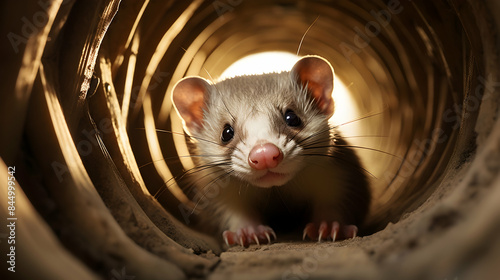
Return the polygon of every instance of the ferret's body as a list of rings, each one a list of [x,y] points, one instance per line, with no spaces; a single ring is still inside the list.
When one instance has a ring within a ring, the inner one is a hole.
[[[194,142],[192,151],[197,165],[191,177],[191,182],[202,195],[199,199],[209,200],[202,211],[208,215],[207,221],[218,227],[227,243],[245,245],[267,240],[276,232],[293,232],[305,228],[303,233],[311,238],[346,238],[356,236],[357,228],[353,225],[360,225],[366,216],[370,200],[369,188],[365,172],[358,158],[336,129],[330,126],[328,120],[334,109],[331,93],[333,86],[333,69],[324,59],[317,57],[305,57],[298,62],[290,72],[235,77],[212,85],[201,78],[187,78],[179,82],[174,89],[173,100],[177,110]]]

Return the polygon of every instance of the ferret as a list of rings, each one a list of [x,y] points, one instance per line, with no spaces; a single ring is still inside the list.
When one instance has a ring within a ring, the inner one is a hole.
[[[332,94],[334,83],[334,70],[328,61],[318,56],[304,56],[287,72],[238,76],[213,83],[201,77],[186,77],[177,82],[172,91],[172,102],[184,125],[184,130],[192,141],[191,151],[196,167],[185,174],[195,189],[203,194],[210,189],[218,194],[214,196],[203,195],[201,199],[210,199],[202,211],[208,216],[203,220],[215,227],[226,244],[247,246],[251,244],[270,243],[280,233],[293,234],[319,241],[355,238],[367,215],[370,202],[370,193],[367,173],[353,149],[342,137],[337,128],[329,124],[329,118],[333,115],[335,106]]]

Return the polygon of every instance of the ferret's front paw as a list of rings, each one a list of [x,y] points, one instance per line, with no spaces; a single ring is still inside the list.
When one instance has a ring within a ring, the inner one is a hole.
[[[276,241],[276,235],[273,229],[267,226],[261,225],[255,226],[249,226],[241,228],[235,231],[235,232],[227,230],[223,232],[223,236],[224,240],[228,246],[240,244],[239,245],[246,247],[251,244],[255,244],[260,245],[261,242],[267,242],[269,245],[271,242],[271,235]]]
[[[319,227],[317,223],[311,223],[307,224],[303,232],[303,241],[307,235],[311,240],[318,240],[319,243],[323,240],[331,239],[333,241],[344,239],[355,238],[357,234],[358,230],[357,226],[353,225],[342,225],[336,221],[329,223],[322,221],[319,225]]]

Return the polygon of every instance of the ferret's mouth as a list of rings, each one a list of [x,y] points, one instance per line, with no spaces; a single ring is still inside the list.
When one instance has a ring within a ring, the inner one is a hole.
[[[267,188],[270,187],[276,186],[280,186],[284,184],[289,181],[290,177],[290,174],[283,173],[279,173],[268,170],[267,173],[260,177],[254,180],[253,179],[253,184],[259,187]]]

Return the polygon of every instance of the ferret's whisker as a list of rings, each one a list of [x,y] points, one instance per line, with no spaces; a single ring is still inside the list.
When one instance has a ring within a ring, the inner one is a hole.
[[[217,84],[216,83],[212,76],[209,72],[204,66],[203,69],[207,74],[209,76],[210,80],[213,84]]]
[[[165,182],[163,184],[157,191],[154,196],[154,198],[158,198],[163,192],[169,188],[169,183],[174,180],[177,182],[178,181],[182,180],[185,176],[211,168],[213,168],[219,166],[223,166],[228,164],[228,160],[223,160],[219,161],[214,161],[207,164],[196,166],[183,172],[181,175],[175,176],[171,178]]]
[[[208,169],[217,167],[218,166],[222,166],[225,164],[215,164],[217,165],[210,166],[206,166],[202,168],[193,168],[182,174],[183,175],[173,177],[168,180],[164,183],[164,186],[160,187],[158,191],[155,193],[154,197],[157,198],[167,190],[170,188],[169,183],[170,182],[174,180],[176,181],[174,182],[179,182],[186,176],[189,171],[192,171],[191,174],[194,174]],[[183,191],[187,192],[188,195],[190,187],[188,186],[187,188],[183,188]],[[198,170],[193,170],[196,169]]]
[[[360,117],[356,119],[349,121],[333,126],[332,127],[331,129],[335,129],[341,126],[349,124],[366,119],[372,117],[380,115],[385,111],[382,111],[380,112],[375,113]]]
[[[309,26],[303,35],[300,41],[298,48],[297,53],[296,55],[298,56],[303,42],[306,36],[309,31],[314,25],[319,18],[320,17],[319,14],[310,26]]]
[[[328,128],[328,129],[314,133],[305,138],[300,140],[301,141],[297,141],[297,144],[301,144],[311,139],[314,139],[314,137],[318,137],[322,136],[322,134],[330,131],[330,128]]]
[[[403,161],[403,158],[399,156],[392,153],[387,152],[379,149],[368,147],[353,145],[335,145],[335,147],[344,147],[357,149],[361,149],[373,151],[388,155],[393,157],[399,160]]]
[[[389,136],[379,135],[359,135],[347,136],[341,135],[343,136],[338,135],[337,138],[342,139],[361,138],[386,138]],[[310,142],[303,143],[302,147],[309,147],[323,143],[330,143],[331,141],[331,139],[326,137],[322,137],[322,138],[315,140],[312,138],[313,140]],[[319,136],[316,134],[312,136]],[[311,139],[306,139],[309,140]]]
[[[293,141],[302,130],[303,132],[303,128],[302,128],[298,130],[289,141]],[[298,141],[297,144],[301,142],[302,141]]]
[[[183,132],[179,132],[171,131],[160,129],[156,129],[157,132],[168,133],[175,135],[187,136],[187,137],[206,142],[221,146],[222,146],[221,144],[214,141],[213,141],[206,139],[194,136],[186,134]]]
[[[307,140],[312,140],[309,142],[303,143],[302,147],[306,148],[309,147],[315,146],[321,144],[329,144],[331,141],[331,139],[326,137],[322,137],[320,138],[321,135],[315,135],[319,137],[317,139],[313,138]]]
[[[184,190],[188,196],[192,194],[190,193],[196,189],[196,185],[200,182],[208,177],[209,178],[214,175],[221,172],[227,172],[223,169],[215,169],[215,170],[208,172],[202,176],[199,177],[195,180],[191,182],[191,185],[187,185],[189,186],[183,188],[183,192]],[[208,168],[204,170],[208,170],[211,168]]]
[[[204,187],[202,191],[203,191],[219,180],[223,179],[231,175],[234,170],[230,170],[221,175],[216,177],[212,180]],[[204,199],[205,199],[207,192],[205,191],[200,199],[198,199],[198,200],[193,208],[192,213],[194,213],[200,202]]]
[[[403,160],[400,156],[378,149],[356,145],[340,144],[338,143],[334,144],[330,144],[332,139],[328,138],[323,138],[315,140],[311,137],[307,141],[313,139],[312,141],[304,143],[302,146],[304,150],[318,149],[322,149],[340,147],[348,147],[352,148],[369,150],[378,152],[392,156],[400,160]],[[349,138],[362,137],[386,137],[388,136],[374,135],[369,135],[365,136],[351,136],[349,137],[339,136],[339,139]],[[310,136],[318,136],[320,134],[314,134]],[[326,145],[320,145],[324,143]]]
[[[212,161],[212,162],[197,166],[185,171],[181,176],[181,177],[177,179],[182,179],[183,176],[194,173],[203,171],[210,168],[222,166],[231,164],[230,163],[230,160],[226,159],[224,160],[216,161]]]
[[[377,152],[388,155],[392,156],[402,161],[404,159],[399,156],[396,155],[379,149],[368,147],[359,146],[353,145],[327,145],[323,146],[319,146],[307,147],[303,149],[306,150],[317,149],[321,149],[333,147],[333,148],[338,147],[342,147],[351,148],[368,150]]]
[[[359,168],[374,178],[377,179],[377,177],[373,174],[364,168],[345,159],[344,158],[329,154],[318,154],[313,153],[309,154],[301,154],[301,156],[316,156],[334,158],[340,160],[349,164],[357,168]]]
[[[383,135],[356,135],[352,136],[340,136],[345,139],[348,138],[346,139],[355,138],[386,138],[389,136]]]
[[[243,158],[245,157],[243,157],[239,154],[236,153],[232,155],[233,157],[237,159],[243,161],[241,162],[245,162],[247,161]]]
[[[188,155],[174,156],[166,158],[163,158],[152,161],[149,162],[139,166],[137,167],[140,169],[160,161],[171,162],[179,162],[180,160],[180,158],[195,158],[199,157],[201,158],[220,157],[227,157],[224,155],[220,155],[222,154],[216,155],[217,154],[211,155],[205,154],[207,155]]]
[[[328,128],[321,131],[319,131],[297,142],[297,144],[300,144],[312,138],[327,132],[336,130],[338,127],[352,123],[366,119],[372,117],[382,114],[385,111],[381,111],[373,114],[371,114],[364,116],[358,118],[344,123],[329,127]]]
[[[183,132],[179,132],[171,131],[160,129],[156,129],[157,132],[168,133],[174,135],[179,135],[194,139],[199,141],[203,141],[209,143],[223,147],[225,147],[226,146],[220,143],[199,137],[186,134]],[[236,147],[230,147],[230,149],[239,149]],[[145,128],[138,128],[136,129],[141,129],[145,130]]]

